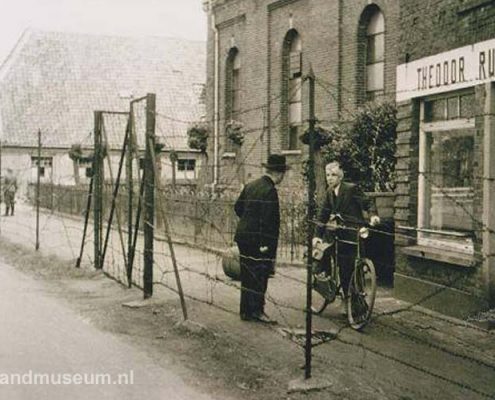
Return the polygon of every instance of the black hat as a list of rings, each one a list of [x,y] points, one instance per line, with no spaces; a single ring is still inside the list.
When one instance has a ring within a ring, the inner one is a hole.
[[[284,155],[276,154],[271,154],[268,158],[268,159],[267,163],[263,163],[262,165],[269,170],[281,172],[285,172],[291,168],[286,164],[286,158]]]

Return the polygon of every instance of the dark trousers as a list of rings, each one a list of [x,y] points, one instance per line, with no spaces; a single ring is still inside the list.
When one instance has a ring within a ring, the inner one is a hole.
[[[337,262],[339,266],[339,276],[342,289],[345,295],[347,295],[356,255],[356,250],[355,246],[343,243],[339,243],[338,256]],[[330,247],[324,254],[320,262],[316,263],[315,270],[317,274],[324,271],[331,273],[328,269],[330,265],[330,258],[335,249]]]
[[[4,194],[4,199],[6,207],[5,214],[6,215],[10,214],[9,213],[9,208],[12,216],[14,213],[15,195],[16,194],[11,192],[5,191]]]
[[[339,251],[338,260],[341,286],[343,290],[345,296],[347,296],[349,286],[352,274],[356,253],[352,249],[348,251]]]
[[[241,284],[240,307],[240,312],[241,316],[249,318],[264,313],[265,297],[270,269],[272,264],[271,260],[262,258],[258,248],[248,244],[238,243],[240,254],[240,276]]]

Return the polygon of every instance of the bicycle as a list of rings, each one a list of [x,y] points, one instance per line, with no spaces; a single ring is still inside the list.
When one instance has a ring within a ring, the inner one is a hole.
[[[313,250],[313,258],[318,264],[313,270],[313,287],[314,293],[312,311],[316,314],[321,314],[329,304],[333,302],[339,293],[347,298],[347,316],[350,326],[356,330],[361,330],[370,320],[376,296],[376,275],[373,262],[363,256],[362,242],[369,237],[370,232],[368,227],[362,226],[351,228],[345,226],[343,218],[336,214],[326,226],[326,230],[331,239],[327,242],[317,242]],[[349,287],[347,293],[344,292],[340,282],[339,263],[339,244],[357,245]],[[355,231],[355,241],[347,240],[339,236],[346,230]],[[328,258],[328,265],[321,264]]]

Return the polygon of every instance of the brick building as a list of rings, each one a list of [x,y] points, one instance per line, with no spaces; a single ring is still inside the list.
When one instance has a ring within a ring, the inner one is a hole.
[[[462,1],[451,0],[431,2],[401,1],[401,32],[399,65],[397,69],[397,103],[399,111],[397,178],[395,217],[397,226],[419,227],[410,238],[398,235],[396,241],[396,260],[395,291],[398,296],[450,314],[466,316],[495,303],[494,229],[495,225],[494,203],[495,151],[493,114],[495,110],[495,2],[478,0]]]
[[[308,114],[308,84],[302,80],[312,66],[316,79],[316,115],[324,126],[345,119],[364,101],[395,96],[395,72],[397,53],[398,3],[392,0],[381,0],[371,4],[368,0],[339,1],[317,0],[218,0],[204,2],[209,14],[207,61],[207,113],[212,129],[209,151],[211,182],[221,186],[228,185],[236,187],[261,173],[261,164],[270,152],[284,152],[293,168],[284,184],[293,186],[302,183],[301,167],[305,150],[297,137],[306,129]],[[246,134],[243,146],[235,146],[228,136],[228,125],[231,120],[242,122]]]
[[[495,111],[495,2],[479,0],[399,1],[335,0],[205,0],[209,17],[209,30],[207,54],[207,113],[212,129],[209,145],[210,181],[219,186],[236,186],[261,173],[261,164],[270,152],[283,152],[294,167],[283,184],[293,187],[301,180],[301,167],[307,151],[296,138],[304,131],[308,114],[308,91],[303,79],[311,66],[316,77],[316,116],[325,126],[348,120],[358,107],[369,101],[396,100],[398,109],[397,172],[395,209],[396,235],[395,295],[450,314],[467,316],[495,302],[495,234],[494,188],[495,166],[494,122],[492,116]],[[246,133],[242,147],[231,144],[226,127],[231,119],[242,122]]]

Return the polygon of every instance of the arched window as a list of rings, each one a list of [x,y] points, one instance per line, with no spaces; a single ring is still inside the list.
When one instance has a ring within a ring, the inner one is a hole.
[[[366,7],[361,16],[359,24],[357,76],[357,95],[358,103],[365,101],[372,101],[384,95],[384,72],[385,50],[385,22],[383,13],[378,6],[373,4]]]
[[[300,36],[294,29],[287,33],[284,43],[282,58],[282,82],[281,111],[282,125],[281,123],[282,135],[282,145],[285,150],[297,150],[300,146],[299,135],[301,134],[302,118],[302,45]]]
[[[225,122],[226,124],[233,120],[238,121],[240,117],[241,104],[241,99],[240,94],[241,90],[240,85],[240,73],[241,63],[238,49],[234,47],[229,51],[226,63],[225,97]],[[233,151],[233,142],[226,137],[225,144],[225,152]]]
[[[375,8],[370,16],[366,31],[366,99],[371,101],[384,94],[384,71],[385,49],[385,26],[383,13],[377,8]]]

